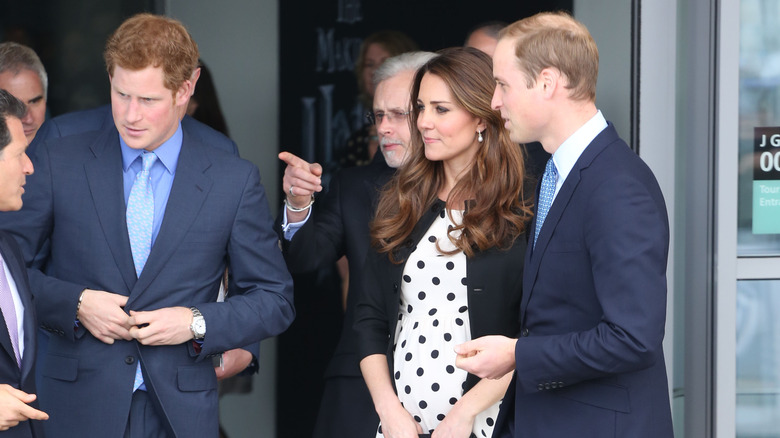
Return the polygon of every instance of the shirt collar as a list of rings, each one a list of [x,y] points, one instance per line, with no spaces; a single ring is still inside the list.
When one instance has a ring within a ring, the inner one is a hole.
[[[559,175],[558,182],[564,181],[585,149],[593,140],[597,135],[607,127],[607,123],[600,110],[583,125],[561,144],[552,157]]]
[[[177,129],[172,136],[153,151],[159,160],[165,167],[168,172],[172,174],[175,172],[182,145],[183,134],[180,121]],[[123,170],[126,172],[132,164],[145,150],[131,149],[119,135],[123,164]]]

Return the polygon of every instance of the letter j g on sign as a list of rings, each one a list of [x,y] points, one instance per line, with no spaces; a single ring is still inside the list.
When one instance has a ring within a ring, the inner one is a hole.
[[[754,132],[754,159],[753,184],[753,219],[752,230],[753,234],[780,234],[780,127],[755,127]]]

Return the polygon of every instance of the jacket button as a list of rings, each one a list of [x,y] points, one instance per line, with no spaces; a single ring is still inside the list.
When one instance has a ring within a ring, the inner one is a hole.
[[[524,327],[521,331],[521,336],[524,337],[528,337],[529,335],[529,331],[528,329]]]
[[[544,390],[544,385],[541,383],[539,383],[537,387],[538,390],[540,391]]]
[[[558,382],[558,387],[561,388],[565,385],[564,384],[563,382]]]
[[[132,356],[126,356],[124,360],[126,364],[131,365],[135,363],[135,358]]]
[[[551,389],[551,385],[548,381],[544,386],[545,390],[549,390]]]

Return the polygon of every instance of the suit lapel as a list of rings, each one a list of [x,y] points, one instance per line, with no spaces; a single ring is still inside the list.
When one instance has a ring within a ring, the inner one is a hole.
[[[129,291],[137,281],[127,229],[125,215],[124,191],[122,171],[122,160],[118,134],[115,128],[103,131],[91,148],[95,158],[84,163],[85,172],[99,221],[107,242],[123,278]]]
[[[523,318],[536,281],[542,258],[561,218],[566,211],[570,201],[581,181],[581,174],[605,148],[609,144],[619,137],[610,123],[585,149],[566,178],[559,192],[556,196],[540,231],[535,248],[531,237],[527,250],[523,286],[524,293],[521,306]],[[536,225],[536,220],[530,230],[530,236],[534,235]],[[537,188],[536,198],[538,206],[539,188]]]
[[[214,182],[204,172],[212,165],[206,155],[206,147],[193,139],[184,131],[183,141],[175,175],[166,207],[161,227],[140,277],[132,290],[127,304],[128,308],[137,296],[145,290],[162,269],[177,249],[200,211]]]

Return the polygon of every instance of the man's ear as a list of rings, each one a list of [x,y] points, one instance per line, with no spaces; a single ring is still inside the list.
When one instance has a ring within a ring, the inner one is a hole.
[[[174,94],[175,106],[186,106],[191,96],[192,92],[194,88],[190,80],[185,80]]]
[[[192,96],[193,95],[195,90],[196,84],[200,76],[201,70],[200,66],[193,71],[193,72],[190,78],[191,87],[190,88],[190,96]]]
[[[560,72],[556,69],[550,68],[544,68],[539,74],[537,83],[546,97],[551,97],[557,88],[564,85],[562,79]]]

